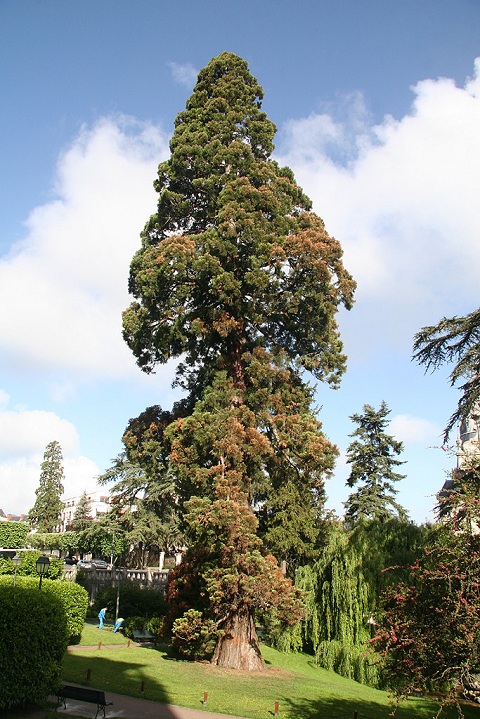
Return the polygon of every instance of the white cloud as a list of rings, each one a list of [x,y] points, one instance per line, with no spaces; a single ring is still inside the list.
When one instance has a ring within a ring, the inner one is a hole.
[[[64,471],[65,477],[63,498],[65,499],[81,495],[85,491],[90,492],[98,489],[96,479],[101,473],[95,462],[83,456],[66,456],[64,460]]]
[[[168,65],[170,68],[174,81],[185,86],[189,89],[192,89],[196,83],[198,74],[199,71],[190,63],[181,64],[174,62],[169,62]]]
[[[43,452],[47,444],[55,440],[59,442],[64,452],[71,453],[78,451],[79,438],[74,426],[66,420],[62,419],[52,412],[35,410],[31,411],[0,411],[0,457],[18,457],[24,455],[36,455]]]
[[[62,371],[75,377],[88,376],[119,377],[135,371],[134,361],[121,336],[121,313],[131,301],[127,292],[129,264],[139,245],[139,235],[146,221],[156,206],[156,195],[152,186],[158,162],[167,156],[167,140],[158,128],[124,118],[100,120],[92,129],[84,129],[59,160],[54,200],[33,210],[28,219],[26,238],[0,261],[0,303],[11,310],[0,314],[0,364],[9,369],[20,368],[24,374],[37,369]],[[71,394],[70,377],[58,379],[56,385]]]
[[[84,489],[90,490],[96,488],[96,478],[100,473],[96,463],[79,454],[79,438],[75,425],[51,412],[32,410],[9,410],[5,409],[0,412],[0,507],[5,513],[26,514],[35,502],[35,491],[39,485],[41,465],[46,447],[51,441],[58,441],[62,450],[65,479],[64,484],[64,497],[75,496],[82,493]]]
[[[0,508],[7,514],[26,514],[33,507],[35,500],[35,490],[38,489],[43,457],[43,453],[39,455],[30,455],[0,462],[0,482],[1,490]],[[100,473],[99,469],[93,461],[83,456],[70,456],[64,455],[64,490],[63,499],[81,495],[84,490],[88,492],[97,488],[96,478]]]
[[[0,389],[0,411],[7,407],[10,400],[10,396],[4,390]]]
[[[394,436],[396,439],[405,443],[419,443],[424,444],[429,443],[433,446],[441,447],[442,441],[442,428],[430,421],[425,419],[404,414],[394,416],[389,424],[388,433]]]
[[[480,224],[480,173],[480,59],[475,62],[475,74],[461,89],[448,79],[424,80],[412,88],[415,96],[411,112],[398,121],[388,117],[378,126],[368,124],[368,115],[356,95],[350,116],[340,121],[326,114],[290,121],[284,130],[282,154],[279,159],[292,167],[299,183],[313,200],[315,210],[324,218],[327,230],[340,240],[345,254],[345,264],[358,282],[357,305],[346,325],[354,333],[354,325],[362,327],[362,336],[356,336],[356,346],[372,342],[372,333],[381,328],[382,341],[411,343],[412,334],[424,324],[437,322],[442,315],[468,311],[475,307],[480,269],[480,246],[478,239]]]

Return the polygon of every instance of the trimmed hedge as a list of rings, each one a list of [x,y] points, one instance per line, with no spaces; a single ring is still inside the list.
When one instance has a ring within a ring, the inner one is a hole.
[[[30,576],[38,578],[36,567],[36,562],[42,552],[36,550],[29,550],[20,553],[21,561],[17,569],[17,577],[22,576]],[[63,560],[53,557],[49,557],[50,562],[45,577],[51,579],[59,579],[63,577],[64,573],[63,569],[64,565]],[[15,574],[15,569],[11,559],[0,559],[0,574]]]
[[[17,580],[15,588],[10,577],[0,577],[0,708],[4,709],[23,704],[42,701],[55,692],[60,682],[61,662],[68,643],[68,626],[66,614],[62,600],[50,591],[38,588],[38,581],[31,579]]]
[[[69,532],[52,533],[36,532],[28,537],[28,544],[33,548],[43,550],[56,550],[65,551],[69,553],[73,550],[76,551],[78,547],[79,540],[79,536],[77,532],[67,531]]]
[[[153,617],[149,619],[142,617],[131,617],[126,620],[125,635],[131,639],[135,639],[135,632],[149,632],[153,635],[153,639],[156,645],[158,639],[162,632],[163,624],[163,619],[160,617]]]
[[[68,639],[69,643],[78,643],[83,629],[87,613],[89,602],[88,592],[81,586],[77,584],[66,580],[62,581],[55,581],[43,580],[42,588],[43,588],[61,601],[66,616],[67,624]]]
[[[27,523],[6,521],[0,521],[0,547],[7,549],[15,549],[24,548],[26,544],[26,540],[30,527]]]

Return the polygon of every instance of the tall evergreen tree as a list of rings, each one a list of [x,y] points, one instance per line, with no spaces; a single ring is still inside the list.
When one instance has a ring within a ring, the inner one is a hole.
[[[111,489],[112,511],[121,517],[121,524],[127,540],[133,548],[129,553],[128,561],[138,561],[143,567],[149,551],[173,551],[185,545],[179,527],[179,520],[177,504],[174,494],[174,483],[166,477],[165,472],[160,470],[158,454],[159,448],[157,423],[163,414],[159,407],[150,407],[138,418],[131,422],[124,435],[124,444],[129,447],[132,460],[128,458],[126,450],[117,455],[112,464],[97,480],[100,484],[114,483]],[[138,459],[143,456],[143,467]]]
[[[36,493],[35,503],[29,514],[29,520],[33,527],[42,532],[53,532],[58,526],[63,504],[61,497],[64,491],[63,483],[64,479],[63,458],[60,444],[56,441],[52,441],[47,445],[41,466],[40,481]]]
[[[182,358],[175,381],[188,393],[185,400],[173,408],[170,419],[156,434],[157,475],[175,483],[175,493],[189,536],[190,556],[185,566],[195,567],[198,594],[188,601],[224,631],[214,654],[215,662],[231,667],[262,668],[253,619],[256,608],[278,604],[293,616],[298,602],[291,584],[279,581],[260,541],[254,510],[262,506],[265,537],[278,509],[278,496],[282,491],[286,502],[302,502],[315,516],[324,502],[324,478],[331,472],[337,450],[325,437],[312,407],[313,391],[301,376],[304,370],[336,387],[346,366],[335,318],[339,304],[350,308],[355,284],[343,266],[341,246],[327,232],[288,168],[282,168],[270,158],[275,128],[260,107],[264,93],[243,59],[224,52],[200,72],[194,92],[176,120],[170,159],[160,165],[155,187],[159,195],[157,211],[145,225],[141,247],[132,260],[129,287],[135,300],[124,314],[124,337],[146,373],[173,357]],[[277,553],[284,553],[283,541],[270,534],[270,547]],[[288,484],[298,491],[286,491]]]
[[[71,529],[77,532],[84,530],[92,520],[92,503],[85,490],[81,496],[74,512]]]
[[[406,520],[407,514],[403,507],[395,500],[396,491],[394,484],[405,477],[393,469],[405,462],[395,458],[403,451],[403,444],[384,431],[389,422],[387,418],[391,411],[383,400],[378,410],[367,404],[363,408],[363,414],[354,414],[349,418],[359,426],[350,436],[355,438],[347,450],[347,461],[351,466],[351,471],[346,483],[351,488],[361,483],[344,504],[345,508],[345,517],[348,522],[354,523],[363,518],[383,520],[395,515]]]

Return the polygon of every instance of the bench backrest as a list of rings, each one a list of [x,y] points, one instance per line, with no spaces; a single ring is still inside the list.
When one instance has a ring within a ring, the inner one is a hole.
[[[101,705],[105,704],[105,695],[104,691],[80,687],[70,686],[67,685],[60,688],[57,693],[58,697],[84,701]]]

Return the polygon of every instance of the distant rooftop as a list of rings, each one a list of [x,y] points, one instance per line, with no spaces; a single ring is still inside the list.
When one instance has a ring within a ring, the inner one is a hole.
[[[18,515],[14,514],[5,514],[3,510],[1,508],[0,510],[0,521],[7,521],[24,522],[28,519],[26,514],[22,514]]]

